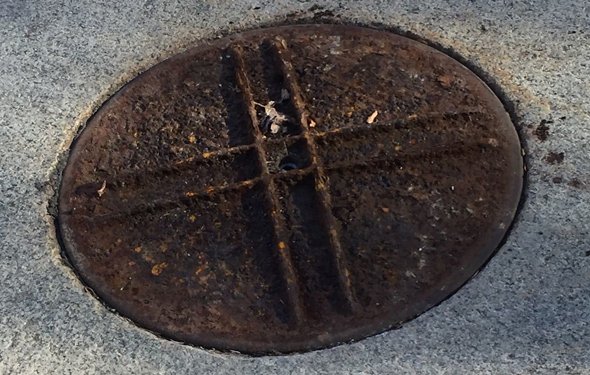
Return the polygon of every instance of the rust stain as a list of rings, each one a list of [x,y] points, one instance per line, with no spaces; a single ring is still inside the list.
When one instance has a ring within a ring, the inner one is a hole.
[[[499,100],[472,74],[453,59],[421,44],[387,32],[346,26],[310,25],[259,30],[207,43],[143,73],[94,115],[78,138],[64,175],[59,197],[59,223],[66,251],[81,276],[107,303],[141,325],[186,343],[259,354],[311,350],[372,335],[412,318],[451,295],[487,261],[504,235],[520,198],[522,162],[518,137]],[[494,72],[502,82],[512,79],[506,72]],[[558,152],[551,160],[564,161]]]
[[[160,276],[164,270],[168,267],[168,263],[164,262],[162,262],[155,265],[151,268],[151,274],[155,276]]]

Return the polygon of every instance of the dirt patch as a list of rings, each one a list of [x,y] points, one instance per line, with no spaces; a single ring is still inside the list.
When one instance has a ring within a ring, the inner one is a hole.
[[[568,183],[569,186],[579,189],[583,187],[584,185],[585,184],[578,179],[576,178],[572,178]]]
[[[556,152],[552,151],[545,157],[545,161],[549,164],[551,165],[560,164],[564,162],[565,156],[564,152]]]
[[[554,121],[546,120],[542,120],[541,122],[533,132],[533,133],[537,138],[538,140],[542,142],[546,141],[549,137],[550,134],[549,129],[550,131],[548,124],[554,123],[552,122]]]

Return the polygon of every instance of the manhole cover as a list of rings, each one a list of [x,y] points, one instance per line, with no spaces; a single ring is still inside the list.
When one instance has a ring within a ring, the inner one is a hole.
[[[82,278],[105,302],[140,325],[171,338],[204,346],[254,353],[271,353],[309,350],[357,339],[394,327],[440,302],[467,281],[491,256],[509,227],[519,201],[522,179],[522,162],[518,137],[503,106],[486,85],[460,63],[426,45],[386,32],[346,26],[307,25],[272,28],[240,34],[205,44],[155,66],[124,87],[99,110],[75,142],[64,176],[59,198],[59,224],[66,252]]]

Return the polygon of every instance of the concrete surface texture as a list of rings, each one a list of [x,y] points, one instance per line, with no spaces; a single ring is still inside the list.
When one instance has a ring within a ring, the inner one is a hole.
[[[222,373],[265,374],[590,374],[590,103],[590,8],[585,1],[514,0],[282,1],[160,0],[104,2],[87,1],[67,2],[52,0],[32,2],[1,0],[0,13],[0,374],[215,374]],[[313,18],[370,25],[377,24],[412,33],[453,51],[499,89],[512,107],[528,158],[528,184],[524,204],[508,240],[485,268],[453,297],[401,328],[356,343],[304,354],[255,358],[233,354],[221,354],[161,339],[111,312],[89,294],[61,258],[48,203],[54,195],[56,172],[73,138],[94,110],[123,84],[148,67],[209,37],[260,26]]]

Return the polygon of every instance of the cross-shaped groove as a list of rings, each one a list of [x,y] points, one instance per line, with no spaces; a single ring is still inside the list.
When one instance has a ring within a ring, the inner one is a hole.
[[[73,147],[58,193],[56,225],[65,255],[83,282],[96,291],[99,299],[144,328],[189,344],[256,355],[281,354],[321,349],[381,332],[409,321],[446,298],[486,262],[505,234],[503,229],[516,212],[522,183],[519,139],[501,103],[476,76],[447,56],[394,34],[354,28],[308,25],[301,27],[264,29],[208,42],[155,67],[116,94],[89,122]]]
[[[338,162],[325,165],[320,155],[317,142],[330,135],[343,134],[361,136],[366,132],[383,130],[387,131],[404,128],[410,124],[424,126],[428,124],[428,120],[448,116],[469,116],[482,114],[475,111],[468,111],[428,114],[418,117],[411,116],[404,119],[381,119],[377,124],[343,127],[322,132],[316,132],[308,127],[308,115],[284,39],[277,39],[269,43],[278,63],[291,97],[301,131],[300,135],[290,135],[289,139],[305,139],[311,159],[311,165],[305,168],[282,172],[274,175],[270,173],[264,149],[264,143],[278,142],[274,139],[265,139],[259,128],[252,90],[244,65],[243,50],[238,46],[232,47],[226,51],[235,65],[235,82],[247,110],[249,119],[245,123],[254,136],[254,143],[234,145],[227,148],[202,153],[148,173],[158,174],[176,173],[189,169],[195,164],[204,163],[212,159],[240,154],[248,151],[256,154],[261,174],[253,178],[206,187],[198,190],[187,192],[183,195],[160,201],[139,204],[124,212],[86,217],[92,220],[108,220],[160,209],[170,209],[184,204],[189,205],[196,200],[236,190],[247,190],[257,184],[263,184],[272,224],[273,234],[283,279],[286,284],[286,291],[293,324],[300,324],[306,320],[306,313],[303,305],[301,288],[289,245],[289,234],[280,211],[274,179],[293,179],[313,174],[315,183],[315,190],[321,207],[320,214],[327,227],[327,235],[338,278],[337,283],[346,305],[346,309],[352,311],[357,308],[346,257],[341,244],[336,220],[331,211],[331,198],[327,184],[327,174],[329,170],[360,167],[380,163],[394,163],[398,161],[418,159],[422,156],[450,152],[447,147],[409,153],[390,152],[385,155],[347,163]],[[453,152],[459,153],[487,146],[480,142],[453,148]],[[129,174],[130,181],[135,178],[133,174]]]
[[[327,225],[330,248],[337,271],[338,283],[348,309],[352,312],[357,308],[351,283],[351,276],[342,246],[339,237],[336,220],[331,211],[331,197],[328,190],[327,183],[327,178],[322,163],[319,159],[314,137],[309,130],[308,121],[308,117],[301,89],[297,81],[296,76],[287,47],[287,42],[281,37],[277,37],[269,43],[272,51],[276,56],[276,61],[280,64],[279,68],[283,75],[288,88],[302,133],[307,142],[311,159],[311,165],[315,167],[314,175],[315,179],[315,189],[318,195],[322,215],[324,220]]]
[[[255,147],[257,152],[261,170],[261,176],[267,201],[270,205],[270,216],[273,226],[276,247],[279,257],[281,270],[286,286],[289,305],[293,324],[298,325],[305,320],[302,297],[299,284],[289,246],[287,231],[279,215],[280,205],[277,199],[276,190],[269,171],[264,151],[263,140],[263,136],[258,126],[258,121],[251,86],[245,70],[242,47],[236,45],[230,48],[228,52],[231,54],[234,60],[236,75],[235,79],[247,107],[251,129],[255,137]]]

